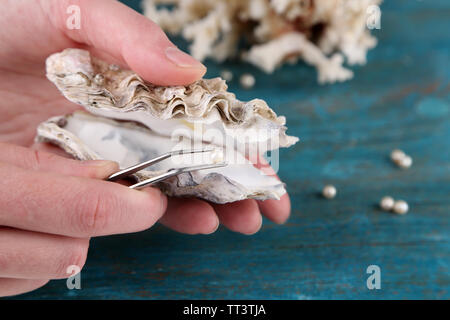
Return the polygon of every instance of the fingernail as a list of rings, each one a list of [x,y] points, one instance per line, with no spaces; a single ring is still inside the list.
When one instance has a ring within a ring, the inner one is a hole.
[[[255,230],[248,233],[243,233],[246,235],[253,235],[255,234],[261,229],[263,222],[262,216],[260,216],[260,221],[258,226],[256,230],[255,228]]]
[[[168,60],[169,60],[173,63],[179,67],[184,68],[205,68],[205,66],[201,63],[189,55],[175,47],[169,47],[165,49],[165,54]]]
[[[118,167],[118,165],[116,162],[107,160],[85,160],[80,162],[82,163],[80,164],[87,166],[104,167],[109,166],[113,167],[112,166]]]
[[[167,196],[161,191],[160,190],[161,194],[161,200],[160,207],[161,205],[160,213],[161,211],[161,216],[165,213],[167,208],[168,202]]]
[[[210,232],[206,232],[205,235],[207,235],[215,233],[218,229],[220,225],[220,222],[217,216],[216,219],[217,220],[215,228],[211,231]]]

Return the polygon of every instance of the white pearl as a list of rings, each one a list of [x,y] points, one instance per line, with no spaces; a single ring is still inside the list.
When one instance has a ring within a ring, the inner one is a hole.
[[[102,85],[104,83],[104,79],[105,80],[103,75],[101,74],[96,74],[94,78],[94,82],[98,85]]]
[[[405,156],[405,154],[402,150],[396,149],[391,152],[390,157],[393,162],[397,163],[402,160]]]
[[[322,193],[322,194],[325,198],[330,199],[334,198],[336,196],[337,192],[336,188],[332,185],[327,185],[323,188]]]
[[[398,163],[398,165],[402,168],[406,168],[404,169],[411,167],[411,166],[413,162],[412,158],[409,156],[405,155]]]
[[[215,148],[213,152],[212,150],[210,157],[212,162],[214,163],[218,163],[223,162],[224,158],[224,154],[222,150],[216,149]]]
[[[225,81],[230,82],[233,78],[233,73],[231,71],[227,70],[223,70],[220,75],[222,79],[227,80]]]
[[[405,214],[408,212],[409,208],[408,204],[406,201],[402,200],[398,200],[394,202],[393,211],[398,214]]]
[[[394,200],[393,198],[389,196],[386,196],[381,199],[380,204],[381,209],[385,211],[389,211],[393,209],[394,205]]]
[[[119,71],[120,67],[118,66],[120,65],[113,64],[109,65],[109,70],[114,71]]]
[[[240,78],[240,82],[241,86],[247,89],[248,89],[254,86],[256,81],[255,80],[254,76],[250,74],[246,73],[247,74],[243,74]]]

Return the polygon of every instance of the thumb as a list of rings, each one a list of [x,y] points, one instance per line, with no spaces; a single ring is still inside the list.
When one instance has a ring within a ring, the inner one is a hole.
[[[128,7],[116,1],[104,0],[91,1],[87,0],[58,0],[47,2],[47,9],[54,24],[69,38],[89,50],[95,55],[106,58],[114,59],[116,63],[127,66],[146,80],[157,85],[184,85],[194,82],[203,76],[206,71],[205,66],[187,54],[181,51],[171,42],[160,28],[150,20]],[[77,5],[79,9],[80,24],[78,29],[68,29],[67,20],[71,15],[67,13],[69,6]]]

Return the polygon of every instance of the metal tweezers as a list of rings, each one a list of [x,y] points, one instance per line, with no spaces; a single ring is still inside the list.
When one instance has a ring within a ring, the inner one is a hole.
[[[109,181],[116,181],[127,177],[141,170],[166,159],[176,155],[211,152],[215,149],[194,149],[192,150],[179,150],[166,153],[144,162],[140,163],[119,171],[113,174],[106,179]],[[227,165],[226,161],[221,163],[205,164],[186,167],[169,169],[169,170],[161,174],[130,186],[129,188],[134,189],[139,189],[144,187],[161,181],[174,176],[184,173],[200,170],[222,167]]]

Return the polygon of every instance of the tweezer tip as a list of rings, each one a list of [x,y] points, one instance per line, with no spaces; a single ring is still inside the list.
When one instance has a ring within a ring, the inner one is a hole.
[[[226,166],[229,164],[226,162],[219,162],[221,163],[217,163],[203,164],[190,167],[186,167],[181,169],[183,172],[187,172],[194,171],[212,169]]]
[[[215,150],[214,148],[203,148],[199,149],[184,149],[171,152],[174,154],[185,154],[196,153],[200,153],[211,152]]]
[[[150,160],[143,162],[119,171],[111,175],[106,179],[109,181],[115,181],[124,178],[141,170],[147,167],[159,162],[176,155],[190,154],[195,153],[202,153],[215,151],[216,149],[209,147],[199,149],[184,149],[173,151],[167,153]],[[212,168],[225,166],[226,164],[220,165],[209,166],[206,168]],[[189,168],[193,170],[195,167]]]

